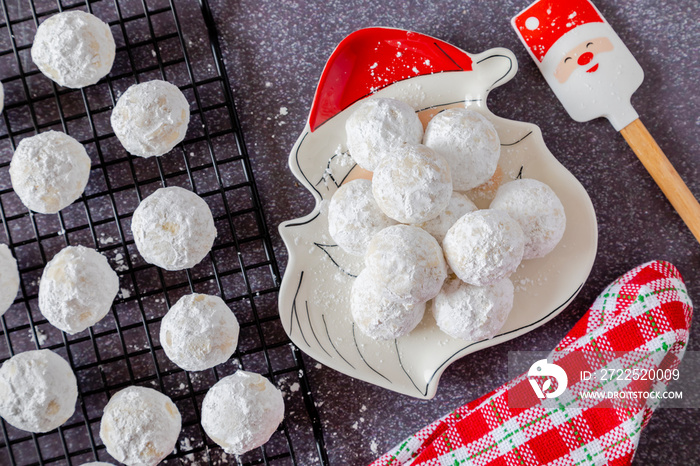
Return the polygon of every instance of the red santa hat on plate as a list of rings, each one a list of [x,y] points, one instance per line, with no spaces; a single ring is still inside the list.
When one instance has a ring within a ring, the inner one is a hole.
[[[571,47],[588,38],[596,36],[608,36],[616,34],[593,4],[586,0],[537,0],[513,19],[512,23],[518,34],[532,56],[541,68],[545,61],[554,61],[558,62]]]
[[[454,71],[472,71],[472,58],[466,52],[444,41],[418,33],[399,29],[374,27],[357,30],[342,40],[330,57],[324,69],[317,88],[309,118],[309,125],[312,132],[331,118],[357,101],[383,88],[399,81],[429,74]]]

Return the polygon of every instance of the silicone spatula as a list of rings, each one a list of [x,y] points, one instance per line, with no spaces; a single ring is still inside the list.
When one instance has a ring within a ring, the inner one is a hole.
[[[631,96],[643,81],[644,75],[642,68],[596,7],[589,0],[537,0],[511,20],[512,25],[548,83],[571,117],[581,123],[600,117],[606,117],[616,130],[620,132],[696,238],[700,243],[700,205],[641,121],[630,101]]]

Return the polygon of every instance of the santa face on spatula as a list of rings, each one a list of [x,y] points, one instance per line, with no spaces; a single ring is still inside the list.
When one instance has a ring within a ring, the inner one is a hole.
[[[512,24],[516,31],[540,69],[545,78],[572,118],[578,121],[586,121],[602,116],[608,118],[618,131],[638,117],[630,103],[630,97],[643,80],[643,71],[630,52],[596,8],[588,0],[538,0],[512,19]]]

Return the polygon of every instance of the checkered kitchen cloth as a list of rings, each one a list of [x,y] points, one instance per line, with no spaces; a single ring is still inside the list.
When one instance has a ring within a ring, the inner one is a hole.
[[[676,370],[685,351],[692,314],[692,305],[678,270],[668,262],[654,261],[635,268],[614,281],[597,299],[589,310],[552,352],[548,360],[563,368],[568,377],[568,389],[556,398],[538,399],[526,373],[427,426],[375,461],[371,466],[430,465],[450,466],[463,464],[496,466],[517,465],[627,465],[631,463],[641,432],[657,406],[669,380],[645,377],[629,380],[601,380],[601,370],[634,368],[646,374],[657,369]],[[624,397],[600,399],[584,398],[581,392],[622,392]],[[581,370],[596,374],[588,380],[581,380]],[[544,378],[551,381],[549,388],[557,388],[557,379]],[[540,387],[544,393],[552,393],[543,382]],[[642,396],[657,391],[657,397]]]

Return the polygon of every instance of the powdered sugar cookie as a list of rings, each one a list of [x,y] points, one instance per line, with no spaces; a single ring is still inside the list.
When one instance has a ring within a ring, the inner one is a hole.
[[[0,317],[6,312],[15,300],[19,289],[20,281],[19,273],[16,261],[9,248],[6,244],[0,244]]]
[[[466,214],[455,223],[446,234],[442,244],[446,259],[450,267],[459,278],[469,284],[480,286],[489,285],[507,277],[515,271],[522,260],[526,237],[518,223],[505,212],[499,210],[485,209]]]
[[[373,235],[387,227],[396,224],[396,221],[385,215],[379,207],[372,193],[372,181],[364,179],[356,179],[341,186],[334,194],[329,204],[328,213],[328,219],[329,233],[339,247],[350,254],[363,256]]]
[[[160,156],[170,151],[185,138],[190,116],[189,103],[178,87],[168,82],[159,79],[130,86],[119,99],[113,110],[111,117],[111,124],[117,137],[126,150],[133,155],[144,157]]]
[[[201,261],[210,251],[217,233],[212,214],[206,202],[194,192],[178,187],[169,187],[159,189],[142,201],[134,212],[131,227],[135,243],[139,252],[146,261],[167,270],[180,270],[193,267]]]
[[[181,416],[177,408],[169,397],[151,388],[132,386],[115,393],[105,407],[100,426],[100,436],[109,454],[118,461],[127,465],[154,466],[173,451],[181,429]]]
[[[416,304],[427,301],[437,295],[446,277],[446,266],[442,251],[436,239],[419,227],[407,225],[396,225],[383,229],[372,238],[365,259],[365,264],[374,281],[381,285],[383,298],[403,304]]]
[[[42,274],[39,290],[39,307],[41,312],[52,325],[68,334],[74,334],[82,331],[102,320],[108,313],[119,290],[119,280],[117,274],[111,268],[106,258],[96,250],[80,246],[68,246],[55,255],[45,268]]]
[[[66,11],[51,16],[38,26],[31,50],[32,59],[42,73],[60,85],[71,88],[82,88],[96,83],[110,72],[115,58],[116,45],[109,26],[94,15],[81,11]]]
[[[13,188],[25,206],[36,212],[49,214],[56,213],[71,204],[81,196],[87,184],[91,167],[91,161],[84,147],[78,141],[62,132],[49,131],[21,140],[12,158],[9,171]]]
[[[41,433],[50,431],[65,423],[74,414],[78,393],[76,377],[67,361],[50,350],[34,350],[17,354],[5,362],[0,369],[0,417],[16,428],[35,433]]]
[[[520,224],[527,238],[523,259],[529,259],[543,257],[554,249],[563,236],[566,228],[566,217],[562,203],[552,189],[546,184],[534,179],[517,179],[499,187],[495,198],[491,203],[490,208],[505,211]]]
[[[450,200],[452,192],[452,185],[449,167],[444,159],[426,146],[418,144],[404,144],[392,151],[392,156],[381,161],[375,170],[372,182],[373,194],[381,210],[389,217],[399,222],[413,224],[425,222],[434,218],[444,211]]]
[[[432,311],[438,326],[441,330],[454,338],[470,341],[478,341],[494,337],[503,326],[513,306],[514,288],[510,279],[505,278],[490,285],[482,286],[476,286],[468,284],[455,277],[447,279],[442,289],[432,302]]]
[[[170,309],[162,319],[160,331],[160,341],[168,358],[184,370],[191,371],[201,371],[226,362],[236,350],[240,328],[237,319],[231,310],[220,297],[202,294],[192,294],[181,297]]]
[[[355,280],[352,288],[351,299],[351,311],[355,324],[364,334],[376,340],[389,340],[401,337],[409,333],[419,324],[423,317],[425,309],[425,303],[411,304],[403,304],[387,300],[382,294],[381,284],[374,279],[369,269],[364,269]]]
[[[223,378],[208,390],[202,404],[202,415],[201,424],[208,436],[228,453],[239,455],[258,447],[267,442],[283,420],[285,408],[282,393],[264,377],[255,373],[239,370],[232,375]]]
[[[351,156],[360,167],[373,172],[381,160],[388,156],[394,148],[405,142],[416,144],[421,142],[423,135],[423,126],[415,111],[407,104],[398,100],[386,98],[368,98],[363,100],[348,118],[345,125],[347,138],[347,146]]]
[[[430,120],[426,128],[423,143],[445,158],[450,167],[454,189],[458,191],[466,191],[487,182],[495,173],[500,155],[500,141],[497,133],[493,125],[486,117],[475,111],[462,108],[450,108],[438,114]]]

